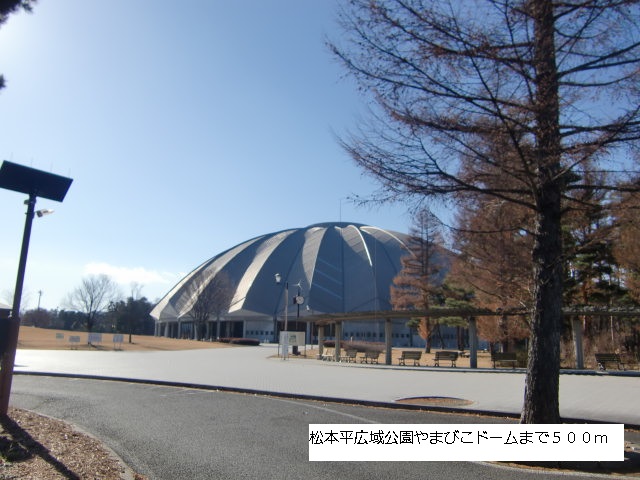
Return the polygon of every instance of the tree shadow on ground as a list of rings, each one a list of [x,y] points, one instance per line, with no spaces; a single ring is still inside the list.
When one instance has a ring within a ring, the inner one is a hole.
[[[52,456],[48,449],[35,439],[16,422],[7,415],[3,416],[0,415],[0,424],[3,430],[0,434],[0,457],[8,462],[15,463],[28,460],[36,456],[39,457],[50,465],[65,478],[71,480],[80,480],[80,476],[72,471],[65,465]]]

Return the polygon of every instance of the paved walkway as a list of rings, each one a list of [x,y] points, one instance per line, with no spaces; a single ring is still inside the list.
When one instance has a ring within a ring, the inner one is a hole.
[[[524,392],[524,373],[520,371],[512,372],[505,368],[501,371],[418,367],[379,366],[346,364],[294,358],[287,360],[276,358],[276,346],[266,345],[258,347],[246,347],[165,352],[79,351],[17,350],[16,371],[96,376],[183,383],[252,390],[263,392],[324,397],[385,403],[394,403],[400,399],[413,397],[451,397],[472,401],[463,409],[518,414],[521,410]],[[569,418],[640,425],[640,372],[601,373],[591,371],[562,373],[560,383],[560,409],[562,417]]]

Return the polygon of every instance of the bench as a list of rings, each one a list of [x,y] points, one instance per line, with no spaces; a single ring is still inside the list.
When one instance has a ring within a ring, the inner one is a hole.
[[[420,365],[419,361],[420,361],[422,355],[422,351],[402,351],[399,360],[399,365],[406,365],[406,360],[413,360],[415,367]]]
[[[616,363],[618,370],[626,370],[625,364],[621,359],[620,354],[610,353],[596,353],[595,358],[599,369],[605,371],[607,363]]]
[[[365,351],[363,357],[361,357],[361,363],[367,363],[371,362],[373,364],[378,364],[378,362],[379,356],[381,352],[379,351]]]
[[[357,354],[357,350],[353,349],[350,349],[346,350],[345,355],[341,355],[340,358],[340,362],[344,361],[348,363],[352,363],[351,362],[355,363]]]
[[[447,361],[451,361],[451,367],[456,367],[456,363],[458,356],[458,352],[452,351],[436,351],[435,356],[435,362],[434,366],[439,367],[441,360]]]
[[[334,349],[330,348],[324,348],[323,351],[322,355],[319,356],[320,359],[324,361],[333,361],[335,357],[334,356]]]
[[[511,367],[515,369],[517,361],[516,354],[515,352],[495,352],[491,354],[491,360],[493,364],[494,370],[498,365],[507,364],[511,364]]]

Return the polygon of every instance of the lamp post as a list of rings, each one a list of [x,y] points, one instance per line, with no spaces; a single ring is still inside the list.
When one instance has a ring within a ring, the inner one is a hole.
[[[285,297],[284,306],[284,331],[288,331],[288,291],[289,285],[287,280],[285,283],[285,288],[284,293]],[[277,272],[275,275],[275,280],[278,285],[281,283],[282,279],[281,275]]]
[[[284,297],[284,332],[289,332],[288,331],[288,316],[289,282],[285,280]],[[293,298],[293,302],[297,307],[296,327],[299,320],[300,310],[300,305],[304,303],[304,299],[301,294],[300,288],[301,286],[299,281],[296,285],[298,289],[296,294]],[[289,338],[287,333],[284,336],[283,351],[284,349],[284,358],[286,358],[288,354]],[[276,284],[281,284],[282,280],[282,276],[276,272],[275,277]],[[297,355],[298,353],[298,348],[296,344],[293,348],[293,353]]]
[[[57,201],[62,202],[71,184],[72,179],[52,174],[46,172],[4,161],[0,169],[0,188],[7,189],[30,195],[26,202],[27,208],[26,217],[11,314],[6,329],[7,335],[5,349],[1,352],[0,369],[0,416],[7,416],[19,332],[20,318],[20,308],[32,223],[34,217],[36,200],[38,196]],[[51,212],[50,210],[41,210],[36,213],[40,217]]]
[[[284,324],[283,328],[285,333],[283,337],[282,333],[281,331],[280,338],[282,339],[283,359],[287,359],[288,357],[289,338],[288,335],[288,281],[285,281],[284,298]],[[276,284],[280,284],[282,280],[281,274],[277,273],[276,272],[275,277]]]

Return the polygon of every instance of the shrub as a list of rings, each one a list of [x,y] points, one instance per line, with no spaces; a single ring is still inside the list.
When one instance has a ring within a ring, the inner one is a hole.
[[[238,338],[230,337],[228,338],[220,338],[219,341],[223,343],[227,343],[239,345],[257,346],[260,345],[260,340],[253,338]]]

